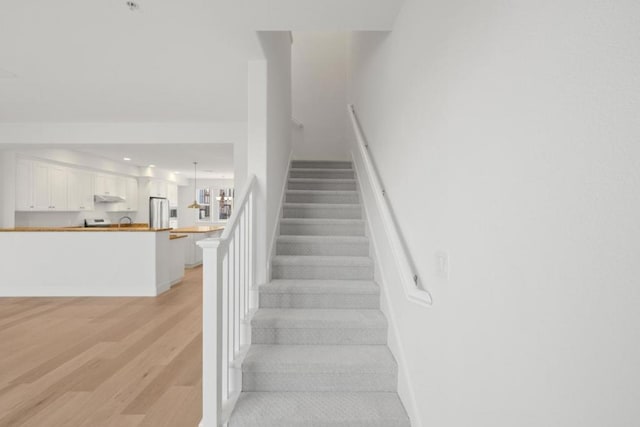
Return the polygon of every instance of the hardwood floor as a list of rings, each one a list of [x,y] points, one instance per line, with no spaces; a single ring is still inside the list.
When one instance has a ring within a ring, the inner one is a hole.
[[[197,426],[202,414],[201,376],[202,349],[202,271],[201,267],[187,271],[183,282],[157,298],[0,298],[0,427],[73,427],[78,426],[107,427],[132,427],[153,426],[182,427]]]

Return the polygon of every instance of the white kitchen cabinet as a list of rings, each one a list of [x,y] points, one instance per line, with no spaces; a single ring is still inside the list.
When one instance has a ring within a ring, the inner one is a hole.
[[[124,197],[125,189],[125,185],[122,177],[117,176],[113,175],[99,174],[95,176],[95,192],[97,195],[118,196]]]
[[[16,192],[15,196],[16,204],[16,211],[25,211],[34,210],[35,208],[33,201],[32,169],[32,162],[24,159],[18,159],[16,165]]]
[[[38,211],[45,211],[50,209],[51,207],[49,195],[49,169],[47,165],[36,162],[32,162],[32,176],[33,200],[32,205],[34,205],[34,209]]]
[[[49,193],[50,209],[55,210],[68,210],[68,169],[62,167],[49,165]]]
[[[70,169],[68,172],[68,210],[73,211],[90,211],[94,210],[94,175],[89,172],[80,170]]]
[[[68,184],[68,169],[57,165],[38,162],[23,159],[19,159],[17,163],[16,188],[16,210],[21,211],[63,211],[68,210],[68,196],[67,192]]]
[[[168,194],[168,186],[166,181],[160,180],[152,179],[149,186],[150,190],[150,197],[158,197],[167,198]]]
[[[177,207],[178,205],[178,188],[177,184],[169,183],[168,186],[167,197],[169,201],[169,205],[172,207]]]
[[[120,182],[118,185],[125,189],[119,195],[125,199],[125,202],[111,204],[107,210],[110,212],[133,212],[138,211],[138,182],[136,178],[128,177],[119,177]]]
[[[126,198],[125,207],[127,211],[138,211],[138,182],[136,178],[124,178],[125,182],[125,190]]]
[[[192,268],[201,265],[203,261],[203,251],[197,244],[200,240],[216,237],[220,237],[222,230],[215,231],[204,233],[180,233],[178,230],[178,234],[187,234],[184,255],[185,268]]]

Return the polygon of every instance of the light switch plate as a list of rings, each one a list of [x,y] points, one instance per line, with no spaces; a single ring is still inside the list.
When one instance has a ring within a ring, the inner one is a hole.
[[[449,256],[447,252],[443,251],[439,251],[435,253],[436,269],[436,273],[438,277],[446,281],[450,280],[449,279],[450,267]]]

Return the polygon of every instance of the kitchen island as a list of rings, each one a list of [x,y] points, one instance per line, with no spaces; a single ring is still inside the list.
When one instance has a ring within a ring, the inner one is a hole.
[[[142,225],[96,228],[70,227],[21,227],[10,229],[0,229],[0,297],[125,296],[155,296],[167,290],[174,284],[182,280],[185,271],[172,268],[171,259],[182,258],[184,239],[170,239],[170,229],[155,229]]]
[[[187,235],[187,241],[185,245],[184,258],[184,263],[186,268],[193,268],[201,265],[203,261],[202,250],[197,244],[198,241],[205,239],[219,237],[222,233],[225,227],[221,226],[193,226],[189,227],[185,227],[172,230],[172,233],[179,233]]]

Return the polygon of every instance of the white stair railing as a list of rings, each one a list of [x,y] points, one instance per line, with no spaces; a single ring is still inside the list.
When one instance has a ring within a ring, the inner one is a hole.
[[[433,306],[433,301],[431,294],[421,285],[420,280],[412,261],[410,255],[405,247],[404,240],[396,223],[387,199],[387,194],[379,175],[369,149],[369,145],[363,131],[354,106],[350,103],[348,110],[355,134],[359,153],[364,165],[364,171],[370,180],[376,204],[380,213],[385,233],[391,246],[399,272],[402,278],[402,283],[406,298],[410,301],[423,306]]]
[[[254,252],[255,246],[255,200],[256,178],[251,176],[240,198],[234,205],[234,212],[229,220],[221,237],[203,240],[197,243],[203,250],[203,410],[202,427],[219,427],[225,423],[241,389],[241,372],[238,368],[239,362],[250,342],[250,331],[246,321],[254,306],[251,296],[255,274]]]

